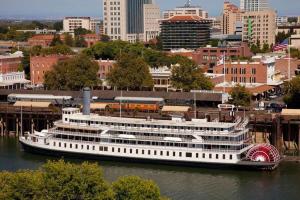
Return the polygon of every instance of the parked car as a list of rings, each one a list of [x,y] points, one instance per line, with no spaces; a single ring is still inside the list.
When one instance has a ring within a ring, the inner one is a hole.
[[[281,112],[283,108],[286,108],[286,105],[285,104],[275,103],[270,103],[270,104],[266,106],[266,110],[270,110],[274,112]]]

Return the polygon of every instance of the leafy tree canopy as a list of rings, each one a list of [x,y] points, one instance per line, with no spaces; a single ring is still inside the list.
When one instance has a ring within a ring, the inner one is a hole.
[[[251,100],[251,93],[244,87],[246,86],[237,85],[232,89],[230,93],[231,97],[230,103],[235,105],[236,106],[250,106]]]
[[[300,108],[300,76],[298,75],[290,81],[285,83],[285,87],[284,85],[285,90],[285,94],[286,94],[284,98],[285,103],[287,104],[288,108]]]
[[[189,91],[194,89],[197,90],[210,90],[213,88],[213,84],[210,80],[209,78],[205,77],[205,76],[202,71],[196,64],[196,63],[189,59],[185,57],[179,56],[177,56],[173,58],[177,64],[172,67],[172,71],[171,80],[173,86],[177,89],[182,89],[185,91]]]
[[[93,32],[84,28],[78,28],[74,30],[75,37],[76,36],[88,34]]]
[[[51,43],[50,46],[53,46],[62,45],[63,43],[60,37],[60,35],[55,34]]]
[[[51,200],[55,199],[60,200],[66,199],[73,200],[124,200],[128,199],[137,200],[156,200],[163,199],[157,186],[152,180],[145,180],[135,176],[120,178],[111,185],[104,179],[102,170],[98,165],[85,162],[81,164],[73,164],[60,160],[58,161],[49,161],[37,170],[23,170],[15,172],[0,172],[0,199],[45,200]]]
[[[65,55],[70,55],[74,54],[74,53],[69,46],[63,45],[58,45],[51,47],[47,48],[43,48],[40,46],[35,46],[33,47],[29,50],[30,54],[34,56],[35,54],[36,56],[43,55],[60,54]]]
[[[111,71],[108,75],[107,78],[108,81],[111,86],[116,87],[121,89],[140,90],[143,88],[149,88],[153,87],[153,82],[152,77],[150,73],[149,68],[147,64],[141,57],[137,57],[135,56],[130,54],[122,53],[118,58],[114,68]]]
[[[97,76],[98,68],[99,68],[97,63],[93,61],[88,57],[84,55],[78,55],[74,57],[64,61],[59,62],[58,64],[54,66],[53,70],[46,72],[45,77],[45,85],[48,89],[59,90],[79,90],[85,87],[92,87],[97,86],[100,84],[99,80]]]
[[[115,199],[118,200],[141,200],[139,199],[148,200],[157,200],[161,199],[160,191],[156,184],[153,181],[149,180],[144,180],[139,177],[135,176],[125,176],[127,177],[122,177],[112,184],[113,185],[113,189],[115,193]]]

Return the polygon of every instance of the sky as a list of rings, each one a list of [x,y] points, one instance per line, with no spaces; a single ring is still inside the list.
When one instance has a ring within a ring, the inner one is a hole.
[[[65,16],[81,16],[102,17],[102,0],[0,0],[0,17],[5,18],[5,17],[16,18],[62,18]],[[300,0],[268,0],[272,8],[278,11],[278,14],[282,16],[285,15],[291,16],[294,15],[300,15]],[[215,16],[220,15],[222,8],[222,4],[225,0],[192,0],[192,4],[199,5],[209,12],[209,16]],[[177,6],[181,6],[185,4],[186,0],[155,0],[157,4],[161,7],[161,10],[171,9]],[[230,0],[237,5],[239,5],[239,0]]]

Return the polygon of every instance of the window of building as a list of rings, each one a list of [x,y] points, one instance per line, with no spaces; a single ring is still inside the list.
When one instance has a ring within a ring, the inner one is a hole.
[[[114,147],[112,147],[112,152],[114,152]]]
[[[183,156],[182,155],[182,152],[179,152],[179,157]]]
[[[89,145],[87,145],[87,150],[89,150]]]
[[[173,154],[174,158],[176,155],[176,153],[174,151]]]
[[[160,155],[163,156],[163,151],[160,151]]]
[[[209,154],[209,159],[213,158],[212,157],[212,154]]]
[[[230,160],[233,160],[231,159],[233,158],[231,154],[229,157]]]
[[[202,156],[202,158],[205,158],[205,153],[203,153]]]
[[[70,148],[72,148],[72,143],[70,143]]]
[[[104,147],[104,151],[108,151],[108,147]]]
[[[192,153],[188,152],[186,153],[186,157],[192,157]]]
[[[56,142],[53,142],[53,146],[56,146]]]
[[[219,154],[216,154],[216,159],[219,159]]]
[[[66,148],[67,144],[65,142],[64,144],[64,148]]]
[[[223,155],[223,159],[227,158],[226,157],[224,153]]]

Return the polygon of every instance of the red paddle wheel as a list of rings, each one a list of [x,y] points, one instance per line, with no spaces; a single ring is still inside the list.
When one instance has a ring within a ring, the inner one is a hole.
[[[253,161],[256,162],[278,162],[280,159],[280,155],[278,151],[273,145],[267,144],[258,144],[253,147],[248,151],[246,156],[247,160]]]

